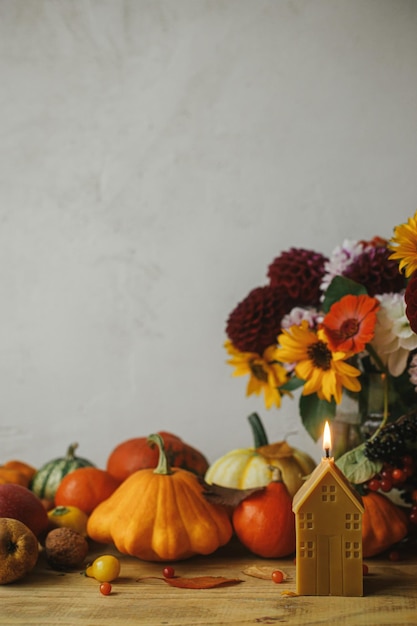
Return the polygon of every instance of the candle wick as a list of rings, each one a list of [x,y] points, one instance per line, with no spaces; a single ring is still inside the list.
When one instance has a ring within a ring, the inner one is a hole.
[[[325,456],[326,458],[330,458],[330,450],[329,448],[325,448]]]

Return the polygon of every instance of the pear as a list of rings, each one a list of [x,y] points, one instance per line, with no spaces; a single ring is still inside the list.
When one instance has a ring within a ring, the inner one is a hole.
[[[5,584],[13,582],[22,578],[33,569],[37,561],[39,553],[39,546],[37,538],[31,530],[24,524],[18,520],[11,518],[0,518],[0,584]]]

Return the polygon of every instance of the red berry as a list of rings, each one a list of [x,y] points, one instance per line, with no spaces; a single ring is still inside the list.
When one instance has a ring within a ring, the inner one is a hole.
[[[274,583],[279,584],[284,580],[284,576],[282,571],[280,570],[274,570],[271,576]]]
[[[399,468],[395,468],[392,472],[392,478],[396,485],[404,482],[406,477],[405,471]]]
[[[112,585],[108,582],[102,582],[100,585],[100,593],[103,595],[108,595],[111,593],[112,589]]]
[[[173,567],[171,566],[165,566],[163,570],[163,576],[166,578],[173,578],[175,575],[175,571]]]
[[[369,571],[368,565],[364,563],[363,563],[362,567],[363,571],[363,575],[365,576],[368,575]]]
[[[374,491],[378,491],[381,487],[381,482],[377,479],[376,478],[372,478],[372,479],[368,481],[367,486],[369,490]]]
[[[411,511],[410,515],[409,516],[409,520],[412,524],[417,525],[417,511]]]
[[[380,482],[380,484],[382,491],[387,492],[389,492],[392,488],[392,481],[388,478],[382,478]]]
[[[404,467],[413,467],[414,465],[414,460],[412,456],[410,455],[404,455],[402,458],[402,460]]]
[[[389,554],[388,556],[390,561],[397,561],[401,560],[401,556],[399,551],[397,550],[392,550]]]

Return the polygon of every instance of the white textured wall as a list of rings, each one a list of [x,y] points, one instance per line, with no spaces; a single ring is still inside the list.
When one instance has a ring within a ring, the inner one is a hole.
[[[261,400],[244,398],[246,380],[232,378],[223,347],[225,321],[232,308],[254,287],[266,282],[266,267],[282,250],[299,245],[328,253],[346,237],[391,236],[394,225],[406,220],[417,209],[417,2],[409,0],[0,0],[0,461],[17,456],[37,465],[62,454],[71,441],[79,441],[79,453],[103,465],[111,449],[123,439],[169,429],[203,450],[211,461],[230,449],[252,444],[246,418],[253,409],[261,414],[272,441],[298,430],[289,441],[315,454],[317,450],[301,429],[295,402],[286,400],[281,410],[264,411]]]

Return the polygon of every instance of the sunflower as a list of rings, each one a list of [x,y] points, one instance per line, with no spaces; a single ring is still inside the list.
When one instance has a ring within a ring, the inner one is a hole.
[[[265,405],[268,410],[274,405],[279,408],[281,405],[281,393],[278,388],[288,381],[288,374],[284,367],[274,360],[274,354],[276,350],[276,346],[272,345],[265,350],[262,356],[256,353],[246,352],[241,352],[233,345],[231,341],[226,341],[224,345],[231,358],[226,362],[235,367],[233,376],[240,376],[249,374],[250,377],[247,385],[246,394],[248,396],[253,394],[260,395],[263,391]]]
[[[388,258],[392,259],[399,260],[399,267],[400,271],[405,269],[405,275],[408,279],[417,269],[417,211],[413,217],[408,219],[408,222],[400,225],[394,228],[394,236],[390,241],[389,248],[395,252]]]
[[[359,391],[361,386],[357,378],[360,374],[360,370],[347,363],[346,359],[351,355],[341,351],[332,351],[327,342],[326,336],[323,330],[314,331],[309,328],[307,321],[302,321],[299,326],[294,326],[285,331],[278,338],[279,346],[276,351],[276,358],[283,363],[295,363],[295,374],[301,379],[305,381],[302,394],[306,395],[317,393],[318,397],[329,402],[334,398],[337,404],[341,403],[343,387],[352,391]]]
[[[360,295],[354,295],[348,294],[333,304],[324,319],[322,325],[324,329],[330,350],[349,352],[353,354],[363,351],[367,343],[373,339],[375,326],[377,317],[376,312],[379,307],[379,303],[377,299],[364,294]]]

